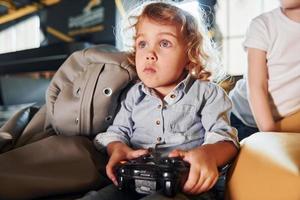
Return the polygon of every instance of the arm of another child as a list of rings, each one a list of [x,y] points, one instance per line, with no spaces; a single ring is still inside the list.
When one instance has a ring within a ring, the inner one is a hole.
[[[213,187],[217,181],[219,176],[218,167],[223,166],[236,155],[237,151],[236,146],[232,142],[226,141],[222,141],[214,144],[206,144],[188,151],[176,150],[172,151],[169,156],[174,157],[178,156],[183,158],[187,162],[191,163],[190,173],[187,181],[184,186],[183,191],[190,194],[198,194],[207,191]]]
[[[249,91],[250,103],[252,111],[258,127],[260,131],[266,131],[289,132],[295,132],[300,133],[300,124],[298,123],[300,119],[300,111],[297,112],[278,121],[274,121],[269,104],[268,89],[268,82],[267,84],[268,76],[266,60],[266,52],[264,51],[252,48],[248,48],[248,79]]]
[[[255,120],[260,131],[277,131],[278,129],[272,115],[271,109],[269,105],[268,86],[268,72],[267,65],[266,52],[265,51],[253,48],[248,48],[248,74],[249,96],[250,104]]]

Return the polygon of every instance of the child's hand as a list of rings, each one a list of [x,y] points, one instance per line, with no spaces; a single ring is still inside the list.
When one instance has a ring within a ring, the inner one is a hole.
[[[148,151],[144,149],[136,150],[134,150],[129,147],[125,144],[120,142],[111,142],[107,147],[108,151],[110,155],[110,158],[107,165],[106,166],[106,171],[107,175],[116,186],[118,184],[117,181],[116,177],[114,173],[114,167],[121,161],[126,160],[130,160],[136,158],[137,158],[148,153]]]
[[[177,150],[173,150],[169,155],[171,157],[180,157],[184,160],[190,163],[190,170],[188,178],[183,188],[183,192],[191,194],[198,194],[207,191],[213,187],[217,181],[219,175],[216,162],[213,156],[209,155],[202,147],[198,147],[188,151]]]

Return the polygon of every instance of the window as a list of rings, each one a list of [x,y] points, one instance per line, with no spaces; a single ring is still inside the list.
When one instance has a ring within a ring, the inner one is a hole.
[[[2,31],[0,31],[0,54],[3,53],[12,52],[26,49],[35,48],[40,46],[40,33],[40,20],[39,16],[33,16],[13,26]]]
[[[217,5],[216,12],[216,21],[222,34],[222,54],[224,66],[227,72],[231,75],[240,75],[244,73],[247,66],[247,62],[246,53],[243,48],[242,45],[244,38],[246,32],[251,20],[252,19],[262,13],[270,10],[275,8],[279,6],[279,0],[255,0],[257,1],[249,0],[219,0]]]

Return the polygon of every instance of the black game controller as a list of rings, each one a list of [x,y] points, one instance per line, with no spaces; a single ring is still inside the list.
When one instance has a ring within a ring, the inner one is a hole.
[[[175,195],[182,187],[187,179],[189,171],[190,165],[186,162],[179,158],[175,157],[176,158],[162,157],[162,158],[154,156],[150,154],[151,155],[145,155],[133,160],[122,162],[116,166],[116,172],[118,183],[118,188],[121,190],[133,190],[138,193],[145,194],[150,194],[160,190],[167,196],[171,197]]]

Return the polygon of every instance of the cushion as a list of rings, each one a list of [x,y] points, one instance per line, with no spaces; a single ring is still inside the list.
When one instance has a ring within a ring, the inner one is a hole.
[[[294,133],[261,132],[260,132],[258,132],[245,139],[241,143],[241,149],[239,154],[229,172],[227,180],[226,199],[235,200],[244,200],[265,199],[280,200],[284,199],[295,200],[300,200],[300,176],[299,172],[300,160],[300,134]]]

